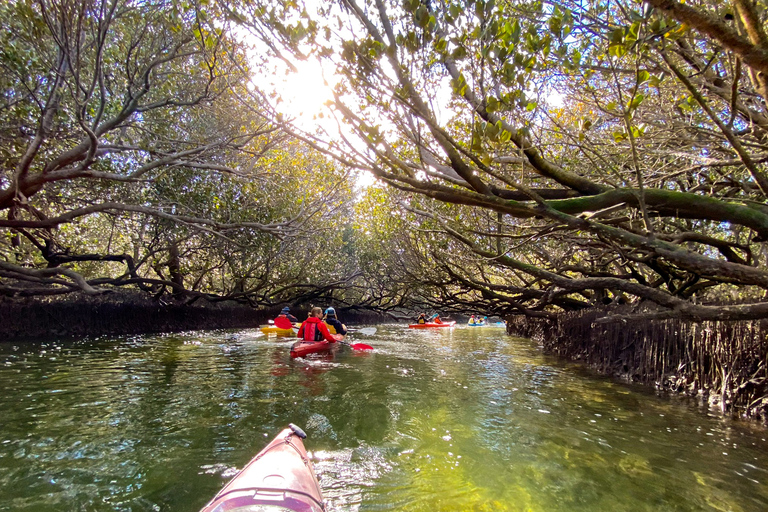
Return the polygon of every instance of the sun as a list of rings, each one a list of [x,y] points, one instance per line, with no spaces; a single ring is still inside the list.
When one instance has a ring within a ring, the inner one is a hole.
[[[332,70],[325,69],[319,61],[314,59],[294,62],[295,71],[287,71],[282,77],[278,77],[273,85],[278,95],[275,108],[287,117],[295,120],[296,124],[323,124],[322,120],[328,117],[328,103],[333,100],[333,90],[336,80]]]
[[[305,133],[316,133],[322,131],[331,136],[338,134],[339,127],[328,105],[334,101],[333,89],[339,80],[332,68],[316,59],[309,58],[304,60],[291,61],[292,69],[279,59],[273,59],[269,71],[253,76],[253,83],[269,100],[271,109],[284,120]]]

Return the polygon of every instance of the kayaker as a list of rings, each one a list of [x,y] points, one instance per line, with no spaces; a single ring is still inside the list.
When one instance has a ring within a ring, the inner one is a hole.
[[[281,311],[280,315],[275,318],[274,322],[275,326],[281,329],[291,329],[294,323],[299,323],[299,320],[294,316],[290,314],[290,308],[286,306]]]
[[[438,324],[439,324],[443,323],[440,318],[438,313],[437,315],[437,313],[432,317],[431,322]]]
[[[315,306],[311,311],[309,317],[301,325],[296,336],[305,341],[319,341],[324,340],[333,343],[337,341],[329,331],[327,325],[322,321],[323,309]]]
[[[471,315],[471,316],[468,323],[470,324],[468,325],[474,325],[476,323],[475,316],[476,315]]]
[[[339,321],[336,315],[335,309],[332,307],[330,307],[325,310],[324,322],[328,325],[330,331],[334,334],[346,335],[347,331],[346,326]],[[335,333],[331,331],[331,326],[335,332]]]
[[[426,314],[422,312],[419,316],[418,315],[417,322],[418,324],[422,324],[427,323],[427,319]]]

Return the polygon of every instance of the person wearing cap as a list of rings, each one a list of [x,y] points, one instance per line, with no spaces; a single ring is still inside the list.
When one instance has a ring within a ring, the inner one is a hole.
[[[336,315],[335,309],[332,307],[330,307],[325,310],[324,322],[328,325],[329,331],[333,334],[337,334],[346,335],[347,331],[346,326],[339,321]]]
[[[280,314],[274,321],[275,326],[281,329],[291,329],[294,323],[299,323],[299,320],[294,316],[290,314],[290,308],[286,306],[282,310]]]

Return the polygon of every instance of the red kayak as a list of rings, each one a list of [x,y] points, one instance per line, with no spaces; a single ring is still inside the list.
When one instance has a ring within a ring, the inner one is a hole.
[[[324,340],[318,341],[299,341],[293,344],[291,348],[290,355],[292,358],[303,357],[313,353],[328,352],[337,349],[339,345],[339,342],[343,340],[343,335],[334,334],[333,337],[338,341],[333,343]]]
[[[306,435],[300,428],[292,425],[284,430],[258,454],[200,511],[203,512],[250,511],[311,512],[325,512],[321,490],[302,440]]]
[[[435,328],[452,327],[456,325],[456,321],[448,321],[450,322],[434,323],[430,322],[421,324],[410,324],[408,328],[416,329],[431,328]]]

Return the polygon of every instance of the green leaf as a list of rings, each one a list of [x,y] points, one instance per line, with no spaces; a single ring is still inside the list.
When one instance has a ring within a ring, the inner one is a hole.
[[[622,44],[614,44],[609,47],[609,53],[610,55],[618,58],[622,57],[626,55],[627,51],[626,47]]]
[[[574,66],[578,67],[580,63],[582,57],[581,53],[577,50],[575,51],[574,51],[572,55],[572,59]]]
[[[416,22],[419,27],[424,28],[429,24],[430,20],[430,15],[427,9],[424,5],[419,5],[414,15]]]
[[[513,44],[517,44],[519,41],[521,30],[521,28],[518,19],[515,19],[515,20],[512,25],[510,34],[511,38]]]
[[[562,19],[553,15],[550,18],[548,22],[549,29],[552,34],[559,37],[561,32],[562,26]]]
[[[404,6],[405,10],[409,12],[413,12],[418,8],[420,4],[420,0],[404,0]]]
[[[638,39],[639,29],[640,31],[641,21],[635,21],[628,29],[625,38],[628,41],[634,42]]]
[[[484,130],[485,135],[489,137],[491,140],[495,140],[497,137],[500,131],[498,126],[494,124],[490,123],[486,123]]]
[[[456,60],[461,60],[465,58],[466,58],[467,54],[466,49],[462,46],[458,46],[451,54],[452,58]]]

